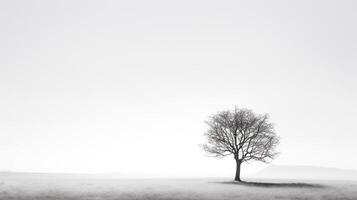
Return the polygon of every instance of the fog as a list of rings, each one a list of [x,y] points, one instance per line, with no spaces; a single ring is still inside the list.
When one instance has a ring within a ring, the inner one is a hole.
[[[164,1],[0,1],[0,170],[31,172],[93,173],[115,173],[149,177],[230,177],[234,169],[233,158],[218,160],[206,157],[199,145],[204,142],[203,134],[207,128],[204,123],[208,116],[224,109],[231,109],[235,106],[251,108],[258,113],[270,113],[271,119],[276,125],[276,132],[281,137],[280,156],[271,164],[298,165],[312,165],[353,169],[357,169],[357,159],[351,159],[350,152],[356,152],[355,117],[357,113],[356,46],[356,1],[213,1],[209,0],[168,2]],[[261,164],[243,165],[243,174],[255,173],[266,166]]]

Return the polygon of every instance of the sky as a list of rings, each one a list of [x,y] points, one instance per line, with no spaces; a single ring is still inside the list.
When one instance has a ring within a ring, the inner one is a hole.
[[[150,176],[233,176],[235,167],[233,156],[222,159],[208,158],[199,145],[205,142],[203,134],[207,128],[204,122],[211,115],[219,111],[238,107],[251,109],[257,113],[269,113],[281,142],[277,150],[282,154],[270,164],[283,165],[312,165],[352,169],[357,169],[357,160],[353,158],[357,148],[356,144],[357,88],[357,1],[263,1],[213,0],[149,1],[92,1],[82,0],[60,1],[14,1],[0,1],[0,170],[39,172],[143,174]],[[269,165],[253,163],[243,165],[243,173],[253,172]]]

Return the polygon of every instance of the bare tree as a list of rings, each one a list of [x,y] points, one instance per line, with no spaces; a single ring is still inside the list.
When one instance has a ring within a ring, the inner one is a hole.
[[[210,117],[206,123],[209,127],[205,134],[208,140],[207,144],[203,144],[203,149],[212,156],[221,158],[229,155],[233,155],[236,162],[236,174],[234,180],[241,181],[240,176],[241,163],[253,160],[265,162],[268,162],[278,154],[275,150],[275,148],[279,142],[279,138],[274,131],[274,125],[270,123],[268,114],[259,115],[248,109],[242,109],[236,108],[232,111],[229,110],[220,112]]]

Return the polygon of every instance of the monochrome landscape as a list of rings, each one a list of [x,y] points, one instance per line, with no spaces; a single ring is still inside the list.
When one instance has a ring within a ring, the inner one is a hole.
[[[0,200],[213,200],[287,199],[296,200],[357,200],[357,127],[357,0],[259,0],[255,1],[239,0],[129,0],[0,0]]]

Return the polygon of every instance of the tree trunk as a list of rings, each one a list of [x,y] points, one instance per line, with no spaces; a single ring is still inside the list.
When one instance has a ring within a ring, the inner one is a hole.
[[[236,160],[236,172],[235,179],[233,180],[237,181],[241,181],[240,177],[241,163],[242,163],[241,160],[237,159]]]

